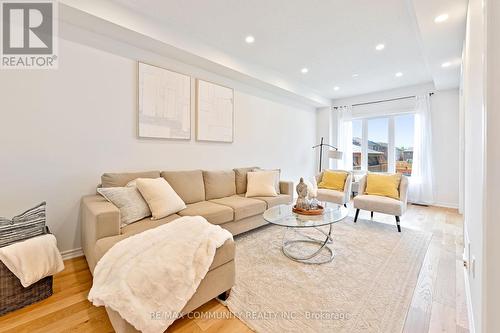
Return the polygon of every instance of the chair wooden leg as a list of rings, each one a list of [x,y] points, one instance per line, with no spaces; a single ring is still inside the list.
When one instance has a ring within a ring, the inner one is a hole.
[[[357,209],[355,215],[354,221],[356,224],[357,221],[360,209]]]
[[[371,217],[373,220],[374,213],[375,212],[371,211]]]
[[[398,232],[401,232],[400,222],[400,218],[399,216],[395,216],[397,226]]]

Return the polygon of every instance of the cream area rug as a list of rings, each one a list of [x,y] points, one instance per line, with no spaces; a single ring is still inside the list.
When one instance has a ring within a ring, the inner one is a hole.
[[[333,225],[334,242],[331,246],[336,254],[332,262],[320,265],[309,265],[290,260],[281,251],[282,238],[285,228],[271,225],[247,233],[236,238],[236,282],[227,301],[229,310],[256,332],[376,332],[389,333],[402,331],[422,263],[432,235],[428,233],[404,228],[402,233],[398,233],[395,226],[359,219],[355,225],[350,217]],[[308,230],[305,234],[315,237],[320,235],[317,230]],[[296,248],[298,252],[312,249]]]

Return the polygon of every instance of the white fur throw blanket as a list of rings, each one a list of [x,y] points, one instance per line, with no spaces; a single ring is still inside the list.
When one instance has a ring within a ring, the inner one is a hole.
[[[198,216],[182,217],[164,225],[143,232],[125,239],[114,245],[100,260],[95,268],[93,282],[88,298],[95,306],[105,306],[114,310],[139,331],[155,333],[164,332],[176,318],[174,314],[178,314],[194,294],[201,281],[206,275],[215,255],[216,249],[223,245],[225,241],[232,238],[232,234],[218,226],[210,224],[205,218]],[[166,315],[154,318],[153,314],[159,312]]]

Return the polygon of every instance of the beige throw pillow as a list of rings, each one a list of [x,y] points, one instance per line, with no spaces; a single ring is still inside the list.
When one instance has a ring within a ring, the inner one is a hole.
[[[247,188],[246,197],[255,197],[259,196],[274,197],[278,195],[276,191],[275,185],[277,174],[277,172],[273,171],[260,171],[256,172],[247,172]]]
[[[269,170],[264,169],[256,168],[251,171],[258,172],[274,172],[276,173],[275,184],[276,193],[279,194],[280,194],[280,177],[281,169],[267,169]]]
[[[178,212],[186,208],[184,201],[180,198],[167,181],[163,178],[150,179],[146,178],[140,178],[135,181],[138,189],[146,201],[152,213],[152,219],[157,220]]]

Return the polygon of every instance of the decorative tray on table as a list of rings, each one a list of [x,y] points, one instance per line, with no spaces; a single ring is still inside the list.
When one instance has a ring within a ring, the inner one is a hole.
[[[294,205],[292,209],[293,212],[297,214],[304,215],[322,215],[324,211],[324,209],[322,206],[318,206],[318,208],[314,209],[310,209],[306,210],[304,209],[298,208]]]

